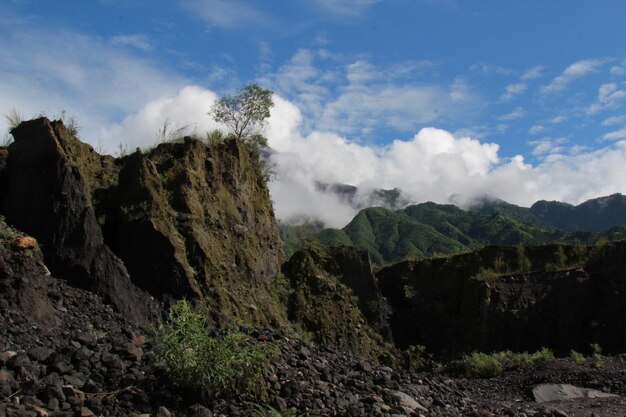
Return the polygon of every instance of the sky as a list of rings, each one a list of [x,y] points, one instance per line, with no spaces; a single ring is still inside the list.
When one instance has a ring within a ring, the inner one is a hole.
[[[179,1],[99,0],[88,1],[1,0],[0,5],[0,112],[7,115],[14,109],[26,119],[40,115],[74,117],[80,129],[79,136],[100,152],[113,153],[153,145],[164,122],[176,127],[188,125],[198,135],[218,126],[207,113],[216,99],[253,82],[274,91],[274,106],[267,131],[277,175],[269,186],[279,219],[295,222],[307,215],[333,226],[343,226],[357,211],[335,197],[316,190],[315,181],[358,185],[361,198],[374,188],[399,188],[408,202],[436,201],[468,205],[478,197],[488,196],[527,206],[540,199],[567,201],[574,204],[596,197],[626,190],[626,5],[620,0],[279,0],[183,0]],[[0,136],[8,138],[8,121],[0,119]]]

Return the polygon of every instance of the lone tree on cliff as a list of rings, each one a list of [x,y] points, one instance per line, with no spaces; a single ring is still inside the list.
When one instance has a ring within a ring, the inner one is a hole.
[[[249,84],[241,89],[236,95],[226,95],[216,101],[209,113],[218,122],[222,123],[227,126],[229,130],[228,134],[249,144],[259,147],[267,145],[267,140],[261,133],[266,125],[266,120],[270,115],[270,108],[274,106],[272,99],[272,91],[263,88],[255,84]]]

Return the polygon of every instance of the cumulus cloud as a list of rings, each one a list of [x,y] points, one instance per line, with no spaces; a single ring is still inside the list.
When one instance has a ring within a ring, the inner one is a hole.
[[[535,155],[543,157],[543,161],[535,166],[525,162],[520,154],[509,159],[499,156],[499,146],[493,143],[484,143],[471,137],[454,135],[441,129],[424,128],[411,138],[404,140],[397,139],[387,146],[379,147],[356,144],[337,134],[314,132],[305,136],[299,133],[302,115],[296,106],[281,99],[272,118],[268,135],[272,146],[278,151],[275,156],[279,178],[271,187],[277,214],[284,219],[295,218],[305,213],[320,219],[333,226],[343,226],[356,213],[334,196],[321,193],[314,188],[314,181],[337,182],[358,186],[361,190],[399,187],[408,201],[415,203],[426,201],[468,203],[477,197],[487,195],[504,199],[513,203],[527,206],[540,199],[557,200],[579,203],[587,199],[618,192],[626,192],[622,179],[626,172],[626,142],[618,142],[611,146],[595,151],[566,149],[567,138],[545,139],[533,142]],[[295,196],[302,200],[301,204],[289,196]]]
[[[546,85],[541,88],[541,91],[545,94],[555,93],[566,89],[572,81],[597,70],[604,62],[600,60],[581,60],[570,65],[558,76],[553,79],[550,84]]]
[[[185,131],[189,134],[195,133],[199,136],[203,137],[205,133],[214,129],[223,127],[218,124],[207,114],[217,97],[215,93],[198,86],[189,85],[183,88],[175,96],[154,100],[145,105],[137,112],[128,116],[122,121],[104,129],[101,134],[104,143],[109,145],[123,143],[121,144],[132,148],[137,147],[143,148],[151,146],[157,143],[159,139],[158,133],[167,123],[168,129],[177,129],[186,127]]]

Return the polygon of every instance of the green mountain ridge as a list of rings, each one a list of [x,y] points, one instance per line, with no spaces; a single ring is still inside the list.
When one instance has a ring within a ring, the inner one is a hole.
[[[282,236],[285,243],[285,251],[288,256],[304,243],[312,241],[328,246],[341,246],[352,245],[368,251],[376,264],[385,264],[410,259],[414,260],[469,251],[487,245],[535,245],[553,243],[593,243],[600,239],[617,240],[626,236],[626,196],[616,194],[587,201],[577,206],[558,202],[539,201],[529,208],[521,207],[499,200],[483,200],[466,210],[450,204],[439,204],[430,202],[412,205],[400,210],[392,210],[380,207],[363,208],[343,229],[323,229],[320,225],[310,224],[299,226],[281,226]]]

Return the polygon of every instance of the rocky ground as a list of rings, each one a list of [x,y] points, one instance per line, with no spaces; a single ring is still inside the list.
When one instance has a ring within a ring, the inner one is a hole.
[[[602,364],[590,358],[578,366],[568,359],[555,360],[546,364],[519,368],[492,379],[467,379],[450,373],[426,374],[399,371],[336,351],[311,346],[301,341],[265,330],[253,332],[263,344],[271,340],[280,348],[267,373],[267,396],[256,404],[270,404],[276,411],[295,407],[300,415],[333,416],[571,416],[626,417],[626,365],[622,357],[602,358]],[[198,404],[199,398],[176,392],[156,364],[150,341],[151,330],[130,325],[94,294],[68,286],[65,282],[49,277],[46,284],[48,293],[54,304],[56,321],[44,327],[5,301],[0,301],[0,416],[173,416],[230,416],[251,415],[256,405],[234,399],[229,401],[217,400]],[[589,398],[543,403],[533,401],[531,389],[541,383],[565,383],[615,394],[617,397],[594,399]]]

